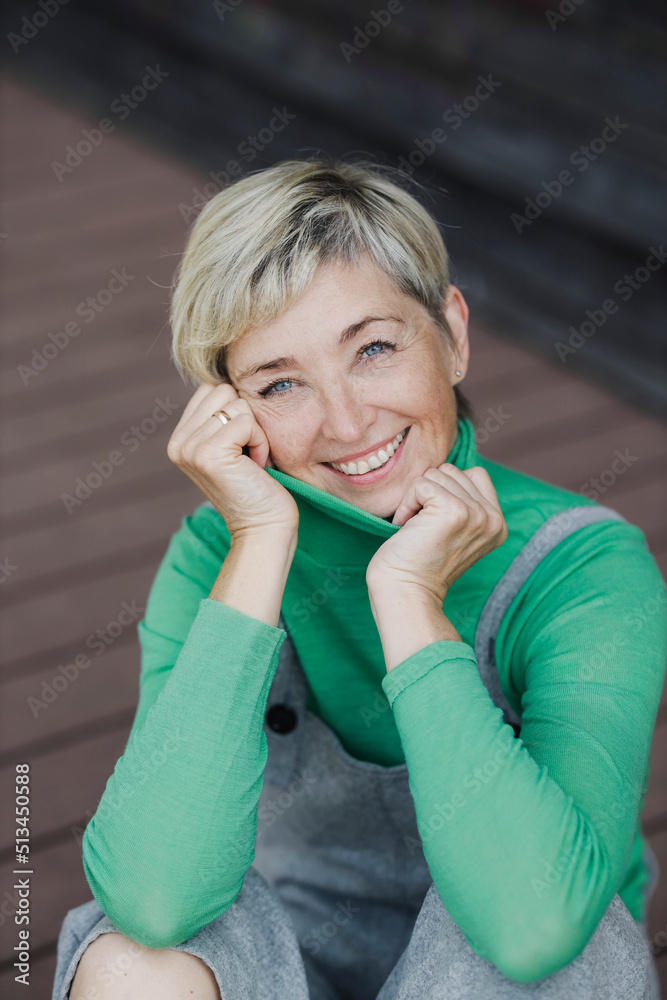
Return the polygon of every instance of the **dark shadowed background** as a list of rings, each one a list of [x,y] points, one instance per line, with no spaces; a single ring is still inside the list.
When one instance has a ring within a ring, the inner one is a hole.
[[[126,741],[136,705],[139,658],[136,625],[169,537],[204,497],[167,459],[166,443],[190,394],[169,360],[168,288],[191,224],[203,204],[232,179],[286,158],[309,155],[370,156],[420,180],[452,256],[454,278],[471,306],[471,366],[462,387],[475,407],[478,451],[509,466],[600,500],[640,527],[664,575],[667,570],[664,293],[667,262],[666,158],[667,15],[659,2],[378,0],[376,4],[338,0],[328,2],[53,0],[4,0],[1,253],[4,336],[0,593],[4,600],[2,687],[2,878],[0,886],[0,995],[50,998],[58,931],[66,911],[91,897],[81,866],[80,838]],[[31,767],[31,991],[19,992],[14,980],[14,765],[25,760]],[[667,996],[667,710],[664,699],[657,721],[643,827],[664,870],[650,913],[649,931]]]

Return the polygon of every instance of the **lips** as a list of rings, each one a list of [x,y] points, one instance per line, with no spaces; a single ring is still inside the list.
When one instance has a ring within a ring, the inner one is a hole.
[[[350,479],[356,484],[367,483],[371,484],[380,479],[392,469],[398,459],[396,453],[402,453],[402,445],[410,430],[410,426],[397,434],[395,438],[384,447],[373,453],[367,453],[362,460],[352,461],[345,463],[324,463],[340,476]]]

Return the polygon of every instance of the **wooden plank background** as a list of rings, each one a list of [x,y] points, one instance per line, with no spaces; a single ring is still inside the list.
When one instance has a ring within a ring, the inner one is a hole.
[[[97,656],[85,640],[115,621],[124,601],[142,608],[169,537],[203,497],[166,457],[168,437],[190,395],[169,359],[168,289],[187,229],[178,210],[205,176],[118,130],[59,183],[50,165],[66,142],[76,140],[93,121],[26,85],[4,77],[2,88],[5,142],[2,169],[2,293],[6,323],[1,450],[5,479],[0,508],[5,564],[14,568],[3,578],[2,750],[0,796],[9,803],[16,761],[30,760],[32,780],[32,996],[49,1000],[54,970],[56,940],[65,911],[91,898],[80,858],[80,832],[94,811],[125,742],[136,706],[139,652],[134,625],[126,628]],[[509,419],[478,446],[483,455],[576,491],[611,464],[615,449],[630,449],[638,458],[602,499],[640,527],[664,575],[667,568],[667,532],[664,519],[666,430],[658,420],[619,400],[607,391],[473,321],[471,331],[472,360],[465,387],[482,423],[487,409],[502,406]],[[664,696],[654,737],[651,781],[643,818],[645,829],[664,870],[651,907],[650,936],[667,930],[667,706]],[[6,809],[0,839],[3,864],[0,973],[0,995],[13,996],[11,897],[13,825]],[[124,461],[82,504],[67,512],[62,497],[113,450],[120,450]],[[81,652],[90,654],[91,665],[36,717],[29,707],[64,666]],[[26,385],[19,373],[66,323],[78,320],[81,330]],[[107,286],[114,269],[129,276],[127,286],[87,324],[76,311],[78,304]],[[159,400],[174,408],[170,417],[132,451],[122,435],[150,415]],[[667,948],[657,960],[667,996]]]

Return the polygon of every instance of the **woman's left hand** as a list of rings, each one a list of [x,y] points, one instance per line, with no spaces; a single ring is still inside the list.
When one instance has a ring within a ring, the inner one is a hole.
[[[432,595],[441,605],[451,584],[484,555],[498,547],[506,540],[508,532],[495,489],[487,472],[480,466],[461,471],[452,464],[444,463],[438,467],[431,467],[411,483],[394,515],[392,523],[402,525],[402,529],[380,546],[367,567],[366,582],[369,589],[377,591],[396,587],[418,588]]]

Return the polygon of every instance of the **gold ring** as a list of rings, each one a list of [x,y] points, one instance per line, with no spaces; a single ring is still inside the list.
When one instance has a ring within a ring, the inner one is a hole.
[[[222,410],[218,410],[212,414],[212,417],[218,417],[223,425],[224,425],[232,419],[226,411]]]

